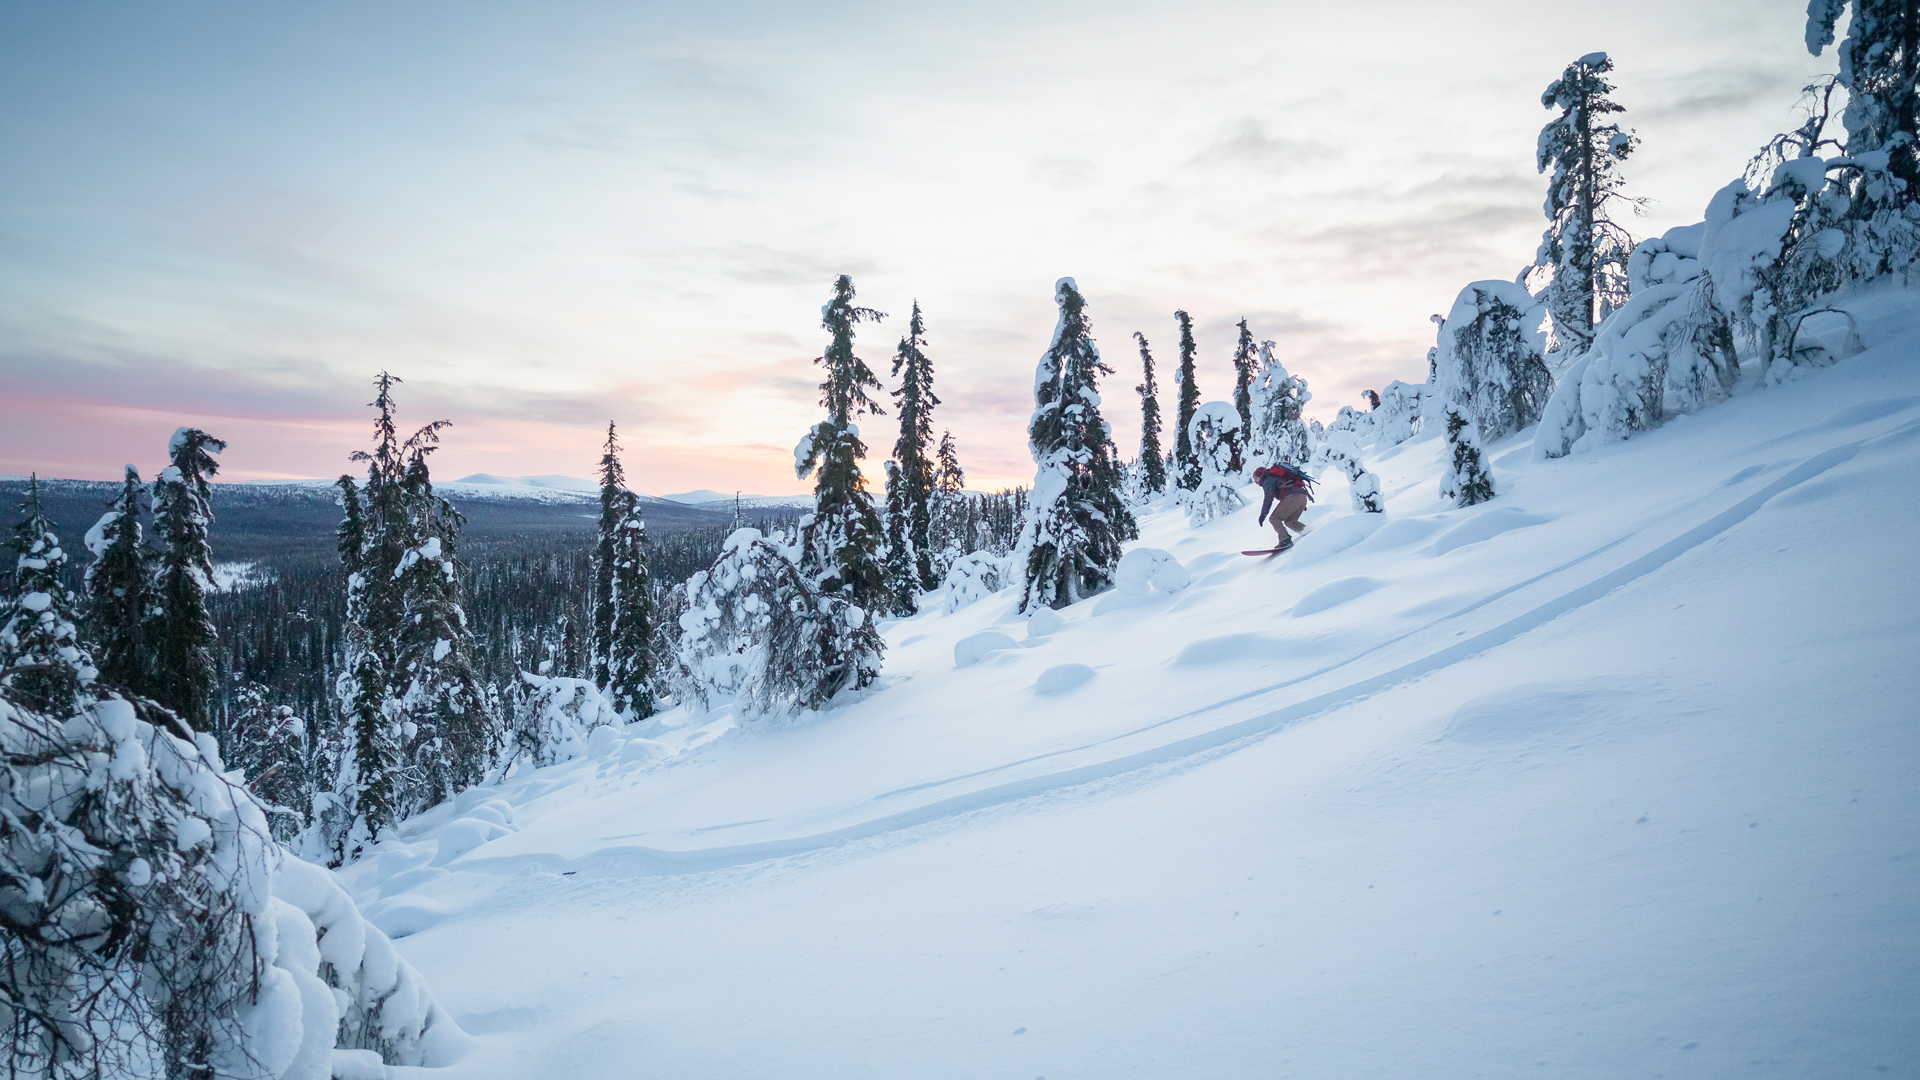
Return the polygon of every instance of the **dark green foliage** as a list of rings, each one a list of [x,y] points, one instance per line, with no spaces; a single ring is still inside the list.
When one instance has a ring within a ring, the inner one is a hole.
[[[815,512],[802,526],[801,568],[813,577],[822,593],[839,596],[870,612],[888,611],[892,602],[883,561],[884,531],[858,466],[866,451],[853,420],[862,414],[882,412],[867,392],[881,384],[852,348],[857,323],[884,318],[880,312],[855,306],[852,280],[844,274],[836,280],[834,297],[823,309],[823,327],[831,333],[828,349],[815,361],[826,368],[820,399],[828,412],[827,419],[814,427],[796,453],[797,475],[803,478],[817,470]]]
[[[152,551],[142,543],[139,497],[143,490],[137,471],[128,465],[121,494],[90,534],[90,543],[98,543],[95,561],[86,568],[85,581],[87,600],[86,630],[102,682],[134,693],[151,694],[145,629],[152,610]]]
[[[1552,169],[1545,209],[1549,224],[1536,257],[1536,266],[1553,270],[1546,300],[1562,350],[1583,351],[1592,341],[1596,324],[1627,299],[1626,262],[1635,245],[1631,235],[1610,218],[1614,205],[1637,208],[1639,203],[1620,193],[1624,184],[1615,167],[1639,144],[1632,132],[1604,119],[1625,110],[1607,96],[1615,88],[1603,77],[1614,65],[1603,52],[1576,59],[1542,94],[1542,107],[1562,110],[1539,134],[1537,164],[1541,173]]]
[[[92,662],[80,648],[76,624],[78,603],[62,574],[68,558],[39,502],[36,476],[21,507],[23,519],[15,528],[12,546],[16,556],[12,596],[0,610],[0,684],[15,702],[30,710],[58,719],[71,715],[77,706],[83,684],[95,677]]]
[[[621,714],[632,720],[651,716],[655,710],[651,686],[653,677],[652,634],[653,601],[649,563],[649,540],[639,498],[625,487],[614,430],[611,422],[601,466],[601,519],[595,565],[594,646],[594,681]]]
[[[1153,360],[1147,340],[1139,331],[1133,335],[1138,343],[1143,372],[1143,382],[1135,388],[1142,400],[1141,442],[1137,467],[1143,470],[1142,490],[1150,495],[1164,494],[1167,487],[1167,472],[1160,441],[1162,425],[1160,406],[1157,399],[1158,389]]]
[[[169,444],[170,465],[160,473],[153,488],[156,531],[163,546],[155,590],[155,610],[146,632],[153,649],[152,689],[155,698],[199,731],[209,730],[211,701],[215,686],[214,650],[218,642],[207,608],[207,595],[212,583],[211,522],[209,479],[219,468],[213,456],[226,448],[226,443],[196,428],[181,428]]]
[[[1173,313],[1180,328],[1180,362],[1176,378],[1179,395],[1174,461],[1177,487],[1189,491],[1197,489],[1201,476],[1201,464],[1193,446],[1190,432],[1192,419],[1200,401],[1195,362],[1197,349],[1192,332],[1192,319],[1184,310]]]
[[[1235,369],[1236,377],[1232,400],[1241,422],[1239,445],[1244,446],[1250,443],[1252,434],[1252,408],[1251,387],[1254,377],[1257,358],[1257,348],[1246,319],[1244,317],[1238,324],[1239,335],[1232,361]]]
[[[1098,411],[1097,376],[1112,373],[1102,362],[1090,332],[1085,300],[1072,279],[1063,277],[1055,286],[1060,318],[1050,346],[1035,372],[1036,406],[1029,428],[1030,449],[1037,467],[1032,506],[1020,539],[1026,578],[1020,609],[1026,611],[1042,606],[1061,608],[1110,588],[1123,543],[1138,536],[1138,528],[1125,505],[1121,473],[1108,427]]]

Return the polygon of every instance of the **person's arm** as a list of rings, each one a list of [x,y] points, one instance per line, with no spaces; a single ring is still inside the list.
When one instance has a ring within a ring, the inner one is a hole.
[[[1264,496],[1262,506],[1256,524],[1263,525],[1274,502],[1274,487],[1263,481],[1262,488]]]

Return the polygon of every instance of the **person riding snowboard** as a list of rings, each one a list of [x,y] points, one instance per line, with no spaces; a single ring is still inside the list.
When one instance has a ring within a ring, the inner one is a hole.
[[[1253,475],[1264,491],[1264,499],[1257,523],[1265,524],[1271,514],[1271,523],[1278,536],[1275,552],[1287,551],[1294,543],[1288,530],[1303,534],[1308,530],[1298,519],[1313,497],[1311,491],[1312,479],[1284,463],[1256,468]]]

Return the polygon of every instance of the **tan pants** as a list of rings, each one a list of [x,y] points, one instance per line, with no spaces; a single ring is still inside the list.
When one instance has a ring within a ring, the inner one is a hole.
[[[1269,515],[1269,522],[1278,534],[1278,546],[1284,546],[1292,541],[1287,529],[1297,533],[1305,533],[1306,527],[1298,520],[1309,502],[1305,493],[1295,493],[1276,500]]]

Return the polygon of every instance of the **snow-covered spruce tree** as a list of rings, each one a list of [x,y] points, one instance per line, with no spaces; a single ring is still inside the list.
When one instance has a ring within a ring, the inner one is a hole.
[[[1495,491],[1491,475],[1484,462],[1477,428],[1458,405],[1450,402],[1446,407],[1446,438],[1449,454],[1449,468],[1442,475],[1440,495],[1461,507],[1471,506],[1493,499]]]
[[[1625,263],[1634,245],[1630,233],[1613,220],[1614,207],[1637,208],[1638,202],[1622,194],[1623,182],[1616,168],[1637,146],[1637,137],[1606,118],[1624,110],[1607,96],[1614,88],[1604,77],[1614,66],[1605,52],[1595,52],[1575,60],[1542,94],[1542,106],[1561,112],[1540,131],[1536,161],[1541,172],[1551,172],[1544,210],[1548,221],[1535,266],[1551,269],[1552,279],[1545,292],[1560,352],[1583,352],[1591,342],[1595,326],[1627,299]]]
[[[1816,57],[1835,40],[1835,27],[1841,11],[1851,4],[1852,13],[1847,36],[1840,48],[1841,59],[1838,83],[1848,91],[1848,104],[1842,117],[1848,134],[1846,150],[1851,157],[1885,153],[1885,173],[1900,183],[1887,185],[1879,200],[1903,205],[1920,199],[1920,94],[1916,90],[1916,76],[1920,74],[1920,8],[1908,0],[1814,0],[1809,4],[1805,38],[1808,51]]]
[[[1413,385],[1395,379],[1381,394],[1381,400],[1377,410],[1375,429],[1378,440],[1388,446],[1400,444],[1408,440],[1419,430],[1425,394],[1428,388],[1424,385]]]
[[[268,807],[280,807],[303,812],[312,800],[305,766],[309,758],[306,745],[306,725],[289,706],[272,704],[268,687],[249,681],[235,691],[229,704],[216,719],[212,730],[226,766],[240,772],[252,792]],[[291,814],[279,813],[270,816],[273,837],[281,841],[291,840],[300,832],[305,822]]]
[[[1236,409],[1227,402],[1216,401],[1203,404],[1196,410],[1193,422],[1192,441],[1202,466],[1201,482],[1186,502],[1189,523],[1195,527],[1232,512],[1247,504],[1241,491],[1244,481],[1241,459],[1241,430]]]
[[[931,512],[930,541],[934,554],[934,570],[943,582],[954,561],[976,550],[978,542],[971,527],[968,501],[964,494],[965,476],[951,432],[945,430],[939,442]]]
[[[1381,513],[1385,508],[1378,477],[1363,466],[1359,442],[1352,431],[1328,428],[1317,452],[1322,459],[1340,468],[1347,477],[1353,509],[1360,512]]]
[[[822,592],[799,564],[800,553],[748,527],[729,536],[720,556],[710,568],[692,576],[684,587],[685,604],[671,672],[673,697],[691,707],[709,708],[731,699],[747,716],[820,708],[841,690],[869,686],[878,676],[884,645],[865,610],[845,597]]]
[[[1262,342],[1259,352],[1260,368],[1250,389],[1253,414],[1252,432],[1247,448],[1247,460],[1250,467],[1280,462],[1297,468],[1305,465],[1312,453],[1308,430],[1303,415],[1304,405],[1312,398],[1306,379],[1290,374],[1274,354],[1276,343],[1270,340]]]
[[[1434,409],[1449,401],[1460,404],[1489,440],[1496,441],[1537,422],[1553,385],[1544,360],[1538,328],[1542,315],[1539,304],[1518,283],[1480,280],[1463,289],[1441,328]]]
[[[887,523],[890,560],[897,559],[900,568],[891,578],[896,613],[912,614],[915,594],[939,587],[932,559],[931,514],[936,472],[931,421],[932,409],[940,403],[933,390],[933,368],[925,352],[925,326],[917,301],[913,303],[908,335],[900,340],[891,371],[902,383],[892,392],[901,425],[892,460],[896,468],[888,473],[889,517]],[[896,486],[900,510],[897,522],[893,514]]]
[[[626,488],[614,426],[610,422],[600,470],[601,510],[596,558],[593,661],[594,684],[609,697],[618,713],[633,721],[653,715],[652,634],[653,603],[649,559],[649,542],[639,496]]]
[[[1191,442],[1190,429],[1193,416],[1200,403],[1200,396],[1197,384],[1196,359],[1197,347],[1193,336],[1191,316],[1182,309],[1173,313],[1180,328],[1180,362],[1176,374],[1178,397],[1177,431],[1174,458],[1175,484],[1181,491],[1190,492],[1198,486],[1201,468]]]
[[[78,602],[61,577],[67,559],[52,522],[42,507],[37,476],[31,477],[27,496],[20,506],[24,518],[15,528],[12,546],[16,556],[11,598],[0,610],[0,685],[19,703],[37,713],[60,719],[71,714],[84,686],[92,682],[97,673],[89,656],[81,649],[76,624]]]
[[[131,692],[149,693],[150,657],[145,634],[152,607],[153,558],[150,549],[143,544],[139,500],[144,487],[134,466],[128,465],[121,495],[86,535],[86,544],[93,558],[85,572],[86,604],[86,629],[102,682]]]
[[[887,611],[892,601],[883,563],[884,530],[858,466],[866,451],[854,419],[863,414],[881,415],[881,409],[866,392],[881,387],[875,375],[852,350],[857,323],[885,318],[881,312],[853,305],[855,291],[850,276],[842,275],[835,281],[833,298],[822,308],[822,326],[832,335],[825,353],[814,361],[826,368],[820,396],[828,418],[812,428],[795,449],[796,475],[803,479],[817,471],[814,512],[802,520],[801,566],[823,593],[840,596],[870,612]]]
[[[453,506],[434,492],[427,462],[444,421],[423,427],[404,447],[407,463],[402,482],[405,549],[393,575],[402,618],[389,694],[395,698],[413,784],[403,790],[402,809],[407,815],[434,806],[482,780],[500,745],[487,693],[474,670],[472,634],[467,624],[457,562],[459,531],[465,520]]]
[[[216,672],[213,654],[218,643],[216,630],[208,613],[206,598],[212,586],[212,563],[209,530],[211,519],[209,478],[219,470],[213,455],[223,451],[227,444],[198,429],[182,427],[175,432],[169,443],[170,464],[160,473],[153,488],[155,527],[162,544],[155,591],[155,610],[146,635],[153,648],[154,664],[152,687],[156,697],[200,732],[208,729]]]
[[[1137,483],[1143,494],[1149,498],[1164,494],[1167,489],[1167,468],[1160,441],[1162,423],[1155,369],[1147,340],[1142,333],[1135,331],[1134,338],[1138,342],[1143,371],[1143,382],[1135,388],[1142,401],[1141,442],[1137,463],[1141,473]]]
[[[447,421],[434,421],[402,442],[395,422],[394,376],[382,371],[376,378],[374,447],[352,456],[368,466],[364,490],[344,475],[339,482],[344,510],[338,543],[349,590],[343,629],[345,662],[335,688],[351,733],[340,753],[338,771],[327,797],[317,800],[313,826],[301,846],[335,864],[353,859],[397,820],[432,805],[481,776],[497,740],[487,701],[472,672],[470,635],[460,600],[455,548],[461,516],[433,492],[426,461]]]
[[[1036,406],[1029,428],[1030,449],[1037,468],[1031,501],[1016,551],[1026,579],[1019,610],[1029,612],[1042,607],[1060,608],[1110,588],[1124,542],[1138,537],[1138,528],[1124,501],[1110,429],[1099,413],[1098,375],[1112,373],[1102,362],[1090,331],[1085,300],[1071,277],[1056,282],[1056,302],[1061,312],[1050,345],[1037,366],[1035,381]],[[1183,431],[1181,444],[1190,442]]]
[[[1233,404],[1240,420],[1240,438],[1242,447],[1252,438],[1252,408],[1251,385],[1255,376],[1256,348],[1247,320],[1243,318],[1238,324],[1239,335],[1232,360],[1236,375],[1233,397]]]

